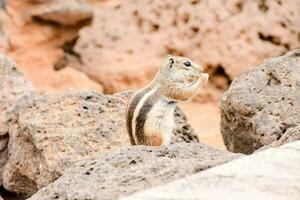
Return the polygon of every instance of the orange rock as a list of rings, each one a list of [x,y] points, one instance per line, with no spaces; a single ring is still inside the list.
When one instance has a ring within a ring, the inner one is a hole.
[[[96,8],[92,26],[80,31],[80,36],[75,47],[76,52],[80,54],[83,62],[82,70],[94,79],[104,85],[104,90],[110,93],[130,88],[135,88],[143,86],[151,79],[163,56],[169,53],[189,57],[211,69],[211,75],[219,67],[223,68],[231,80],[246,70],[256,65],[266,58],[281,54],[300,45],[299,37],[300,27],[299,1],[288,0],[283,2],[277,1],[243,1],[239,0],[222,2],[217,0],[185,1],[162,0],[144,1],[109,1]]]
[[[20,69],[28,79],[32,81],[39,91],[62,91],[68,88],[81,89],[93,89],[102,93],[102,85],[91,80],[82,72],[72,68],[59,71],[54,71],[54,65],[63,55],[62,46],[68,41],[70,41],[76,38],[80,26],[68,26],[68,27],[50,24],[38,23],[32,20],[30,13],[35,7],[28,1],[23,1],[11,0],[7,6],[3,21],[4,28],[9,40],[10,47],[5,53],[11,57],[14,58]]]

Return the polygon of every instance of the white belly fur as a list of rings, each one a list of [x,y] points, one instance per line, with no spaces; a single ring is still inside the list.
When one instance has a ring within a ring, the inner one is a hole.
[[[144,128],[144,132],[146,136],[152,136],[156,135],[162,138],[163,143],[161,144],[166,145],[170,144],[172,135],[172,131],[175,125],[173,112],[176,106],[175,104],[168,104],[167,101],[161,100],[155,103],[155,104],[150,111],[147,116],[147,120],[145,122]]]

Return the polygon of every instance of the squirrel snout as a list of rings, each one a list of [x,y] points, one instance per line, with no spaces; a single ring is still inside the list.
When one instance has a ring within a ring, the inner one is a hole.
[[[208,73],[204,73],[202,70],[198,70],[200,71],[197,71],[197,76],[204,81],[208,81],[209,75]]]
[[[199,77],[199,79],[200,79],[202,84],[206,83],[207,82],[209,77],[208,73],[201,73]]]

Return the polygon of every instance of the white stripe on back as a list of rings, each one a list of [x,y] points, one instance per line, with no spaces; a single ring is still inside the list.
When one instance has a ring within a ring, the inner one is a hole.
[[[156,92],[158,87],[156,87],[152,89],[149,92],[145,93],[145,94],[138,103],[134,111],[133,117],[131,122],[132,124],[132,134],[134,138],[135,143],[138,144],[138,140],[136,134],[136,119],[142,107],[149,97]]]

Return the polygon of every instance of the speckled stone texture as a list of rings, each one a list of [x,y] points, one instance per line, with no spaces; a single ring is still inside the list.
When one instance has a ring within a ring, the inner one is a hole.
[[[166,147],[157,147],[135,146],[128,148],[123,148],[113,153],[103,156],[96,156],[93,158],[81,161],[77,163],[69,169],[55,182],[40,190],[29,199],[36,200],[72,199],[83,200],[87,199],[94,200],[107,200],[118,199],[121,197],[126,196],[140,190],[153,187],[206,169],[226,162],[238,157],[239,155],[231,153],[227,151],[217,150],[204,144],[196,143],[179,143]]]
[[[238,159],[220,166],[215,167],[171,183],[130,196],[126,198],[122,198],[122,200],[208,200],[224,199],[229,200],[264,200],[268,199],[277,200],[298,200],[300,197],[300,170],[299,166],[300,160],[300,140],[277,148],[270,148],[265,151]]]
[[[281,136],[279,140],[277,140],[270,144],[262,147],[255,152],[259,152],[268,148],[275,147],[295,141],[300,140],[300,125],[293,128],[290,128]]]
[[[297,49],[286,54],[286,55],[269,59],[254,69],[245,73],[240,77],[233,81],[229,89],[223,96],[220,102],[221,116],[221,132],[226,146],[229,150],[234,152],[251,153],[263,146],[276,142],[277,145],[286,141],[291,141],[299,139],[300,111],[300,49]]]
[[[10,138],[8,146],[9,152],[9,158],[4,168],[3,177],[4,186],[7,190],[25,195],[30,195],[36,192],[40,188],[49,184],[63,174],[64,170],[76,162],[82,159],[88,158],[99,152],[103,154],[111,152],[120,147],[130,145],[125,125],[125,110],[127,102],[133,92],[125,92],[113,95],[104,95],[94,92],[84,91],[80,92],[70,91],[65,93],[46,93],[33,97],[27,105],[18,105],[18,117],[17,122],[11,125]],[[187,124],[185,115],[178,110],[175,115],[177,127],[174,131],[175,135],[173,142],[199,142],[191,127]]]
[[[267,58],[280,55],[290,50],[300,46],[300,1],[295,0],[273,1],[214,0],[133,0],[129,1],[113,0],[102,4],[94,9],[94,17],[91,25],[81,30],[74,49],[79,56],[82,62],[80,69],[87,73],[92,78],[103,85],[105,91],[110,93],[127,89],[140,87],[152,79],[163,57],[167,54],[183,55],[203,65],[211,75],[222,68],[231,80],[245,71],[257,65]]]
[[[85,0],[32,0],[36,2],[33,7],[31,14],[35,17],[45,21],[54,22],[62,25],[73,26],[85,20],[91,20],[91,19],[93,15],[93,10]]]
[[[24,78],[23,74],[18,71],[14,62],[14,61],[8,58],[0,53],[0,185],[2,185],[2,169],[7,159],[7,146],[9,134],[9,127],[10,123],[13,123],[16,119],[16,113],[14,112],[17,105],[19,101],[25,101],[35,93],[35,90],[32,84]]]

